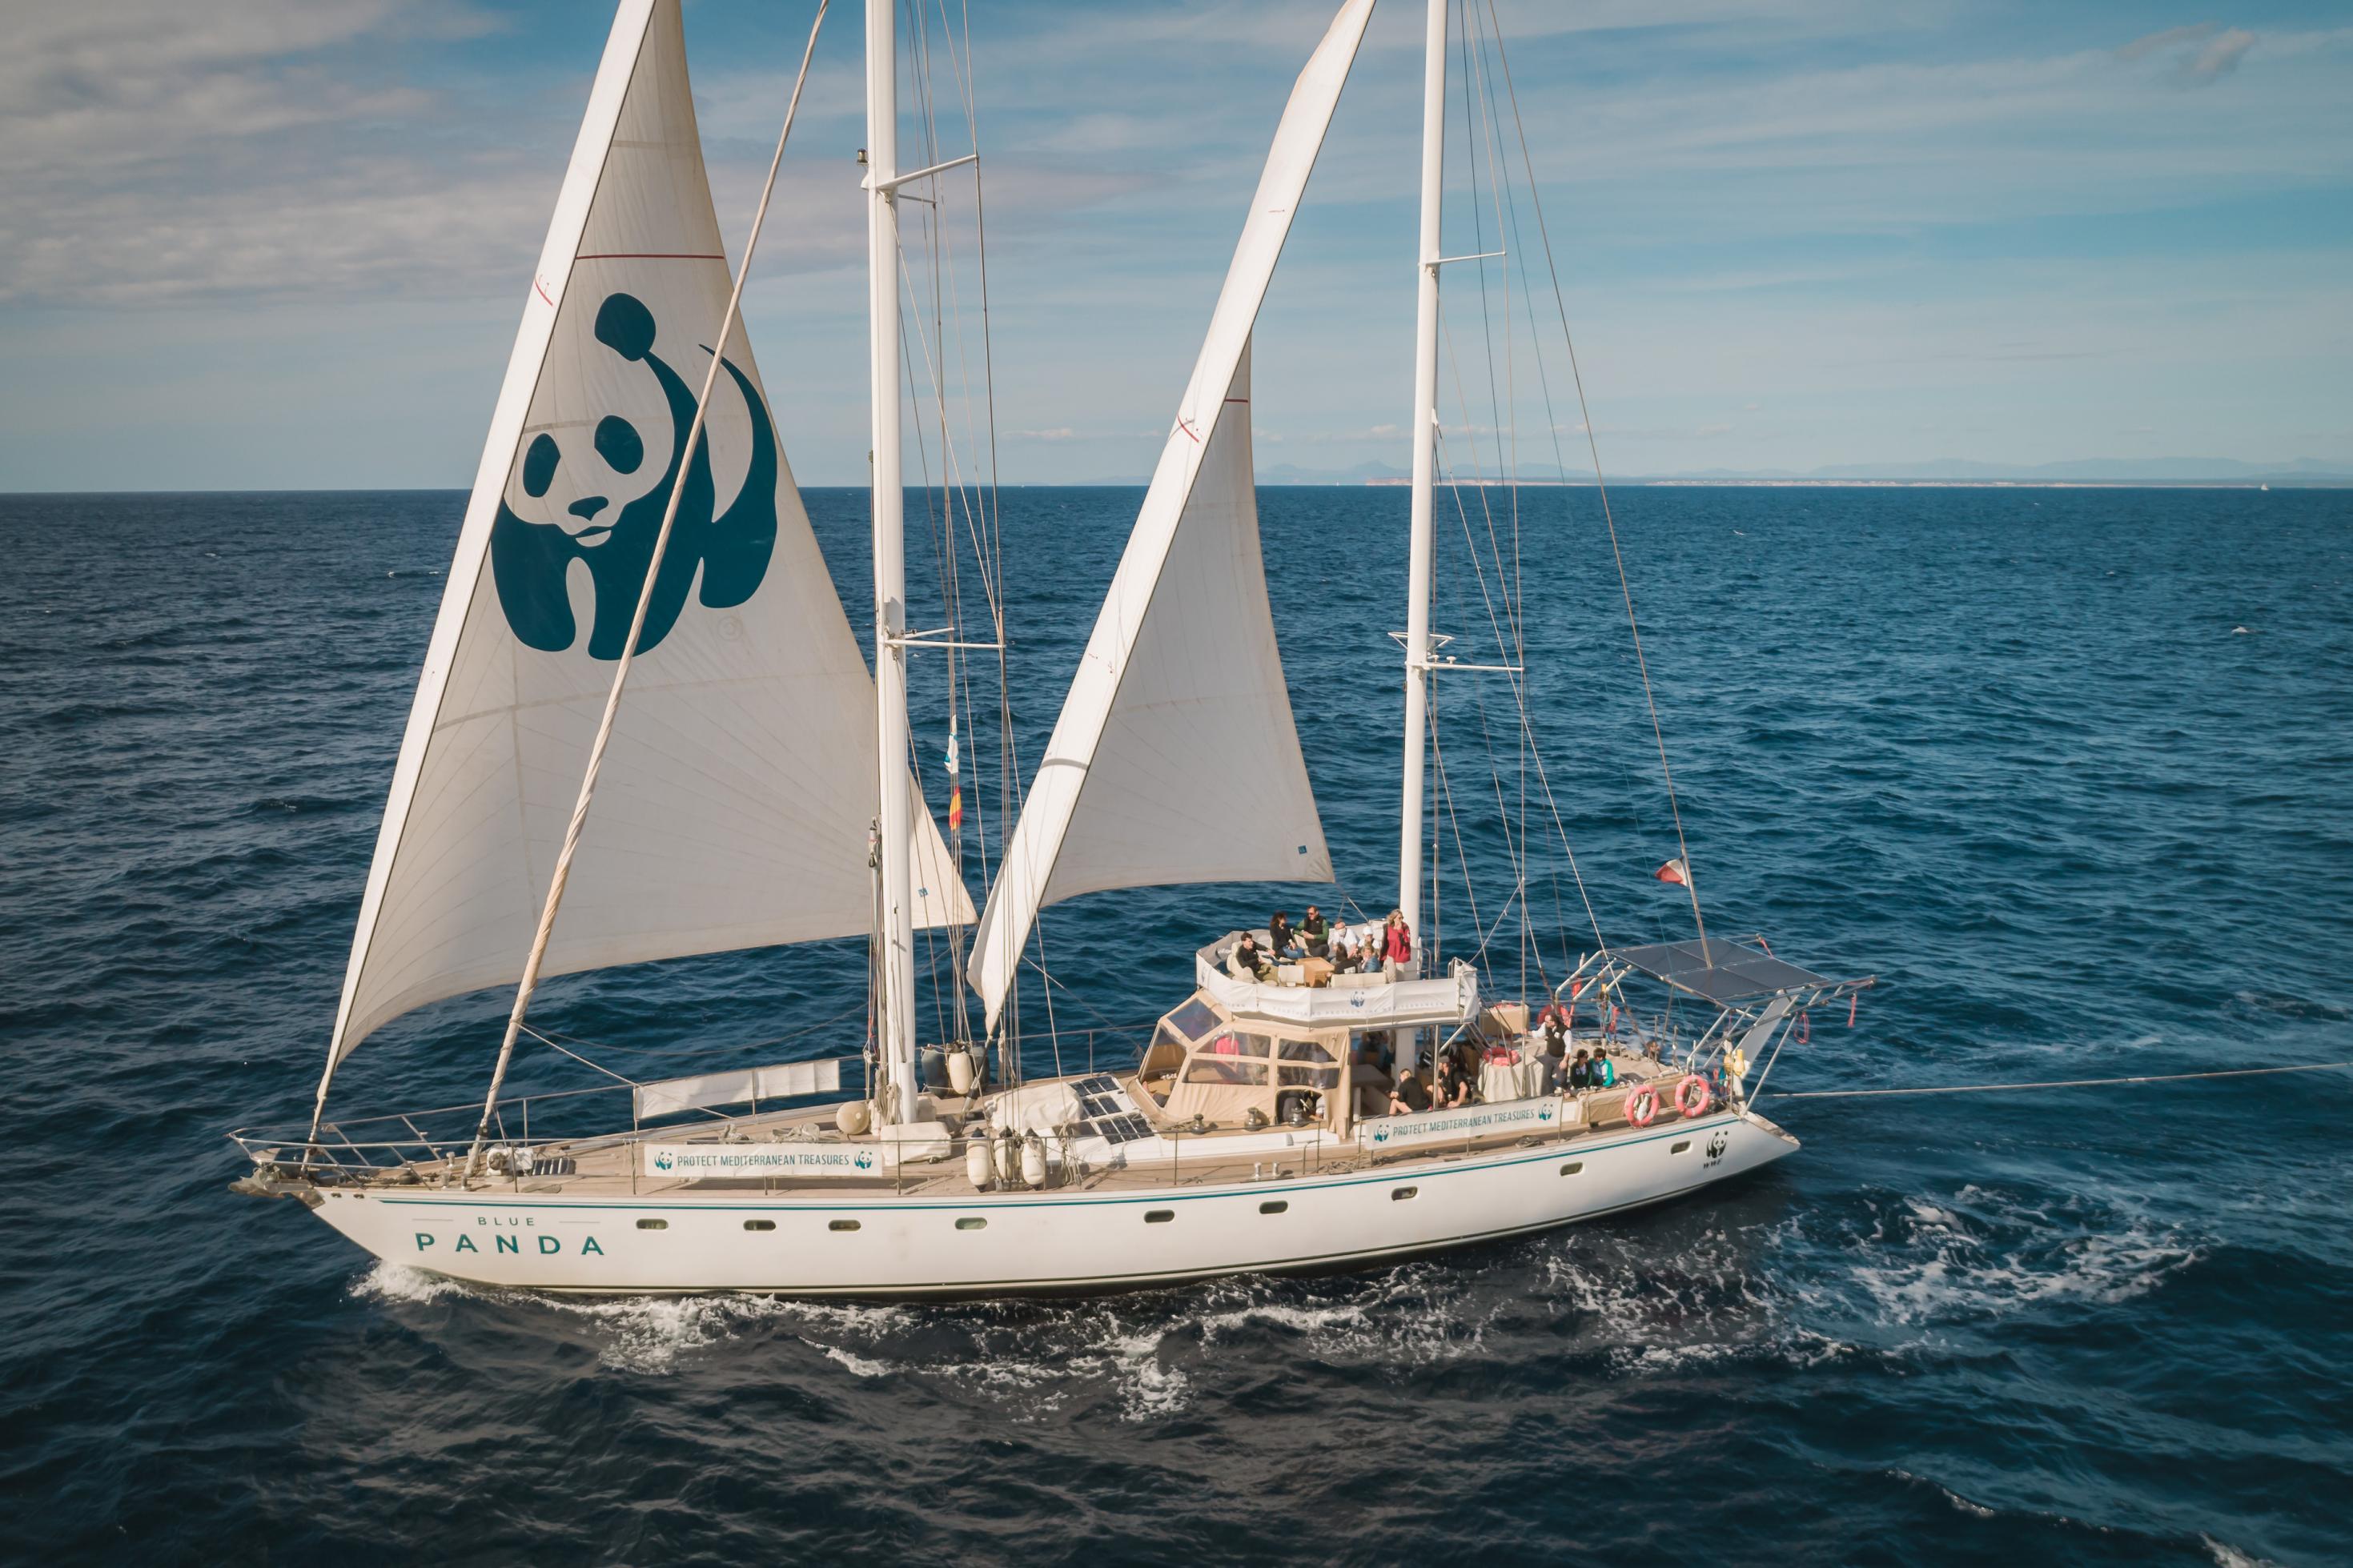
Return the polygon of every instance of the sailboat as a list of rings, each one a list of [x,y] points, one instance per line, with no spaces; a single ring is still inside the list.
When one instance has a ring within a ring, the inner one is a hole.
[[[1025,1078],[1014,998],[1041,910],[1085,892],[1188,882],[1335,879],[1286,689],[1259,542],[1250,415],[1252,330],[1373,8],[1345,0],[1297,78],[1138,517],[980,910],[909,771],[908,656],[957,634],[910,629],[904,563],[900,202],[974,156],[899,167],[895,0],[865,6],[875,659],[871,675],[812,533],[738,312],[754,237],[731,277],[702,160],[678,0],[621,0],[531,288],[400,751],[309,1123],[236,1131],[248,1194],[291,1197],[377,1258],[469,1282],[567,1293],[741,1291],[890,1298],[1103,1290],[1235,1274],[1346,1268],[1535,1232],[1683,1196],[1785,1158],[1798,1142],[1753,1108],[1753,1088],[1810,1013],[1870,984],[1826,977],[1774,956],[1758,937],[1592,946],[1535,1016],[1420,935],[1429,689],[1458,673],[1430,626],[1440,277],[1449,5],[1428,0],[1398,896],[1381,960],[1348,970],[1330,935],[1222,931],[1198,946],[1191,994],[1169,998],[1132,1068]],[[542,979],[612,966],[863,934],[870,940],[874,1032],[860,1055],[615,1083],[610,1093],[505,1094],[509,1068]],[[427,1003],[508,984],[517,994],[480,1105],[329,1119],[335,1068],[381,1026]],[[965,973],[986,1023],[981,1037],[919,1045],[915,939],[939,928],[971,933]],[[1478,1083],[1430,1097],[1440,1058]]]

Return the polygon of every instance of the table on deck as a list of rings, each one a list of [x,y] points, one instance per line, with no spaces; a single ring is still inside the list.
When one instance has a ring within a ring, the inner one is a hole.
[[[1479,1089],[1482,1099],[1490,1103],[1531,1098],[1544,1094],[1547,1089],[1545,1064],[1541,1056],[1532,1052],[1522,1051],[1515,1061],[1482,1061],[1480,1068]]]

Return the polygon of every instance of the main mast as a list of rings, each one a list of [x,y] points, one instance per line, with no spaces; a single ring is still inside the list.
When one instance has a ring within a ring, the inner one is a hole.
[[[1428,952],[1421,916],[1424,792],[1433,543],[1432,502],[1434,460],[1448,0],[1428,0],[1417,306],[1408,621],[1405,643],[1405,705],[1398,906],[1413,932],[1418,957]]]
[[[871,508],[873,543],[881,923],[880,1047],[892,1092],[892,1104],[878,1108],[890,1122],[914,1121],[916,1084],[913,998],[912,842],[913,827],[906,695],[905,597],[898,293],[898,233],[895,205],[895,0],[866,0],[866,23],[871,438]]]

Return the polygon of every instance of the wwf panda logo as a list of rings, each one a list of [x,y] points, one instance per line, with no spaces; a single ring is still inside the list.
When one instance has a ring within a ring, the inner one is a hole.
[[[695,407],[695,393],[653,349],[658,325],[650,310],[634,295],[617,291],[604,299],[594,323],[595,339],[623,361],[642,365],[659,385],[672,426],[669,468],[637,496],[619,500],[607,493],[583,493],[561,508],[570,521],[530,521],[515,513],[503,489],[489,542],[493,576],[503,613],[517,639],[535,649],[555,653],[573,647],[579,634],[565,580],[574,561],[586,563],[593,586],[594,609],[586,652],[596,660],[617,659],[635,613],[663,515],[679,476]],[[753,450],[742,487],[726,511],[717,514],[707,431],[696,445],[637,649],[641,654],[659,645],[682,614],[691,588],[702,605],[719,610],[742,605],[760,587],[779,529],[775,498],[780,461],[773,423],[760,395],[734,362],[721,360],[749,415]],[[589,478],[583,489],[610,490],[634,482],[647,449],[637,426],[617,413],[596,422],[586,451],[567,451],[545,430],[532,437],[520,458],[521,489],[533,500],[548,498],[559,472]]]

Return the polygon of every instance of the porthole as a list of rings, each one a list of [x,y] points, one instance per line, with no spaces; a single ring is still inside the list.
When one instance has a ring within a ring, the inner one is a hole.
[[[1146,1224],[1168,1223],[1175,1217],[1173,1210],[1153,1210],[1146,1212],[1144,1217]]]
[[[776,1229],[776,1224],[773,1220],[760,1219],[748,1219],[743,1222],[743,1228],[748,1232],[768,1232]]]
[[[641,1230],[662,1230],[668,1227],[668,1220],[657,1218],[641,1218],[636,1221],[636,1227]]]
[[[829,1222],[828,1226],[829,1230],[837,1232],[853,1232],[860,1229],[860,1222],[850,1219],[837,1219]]]
[[[1287,1201],[1280,1200],[1271,1200],[1261,1204],[1260,1212],[1263,1215],[1279,1215],[1286,1212],[1289,1206]]]
[[[1564,1177],[1574,1176],[1581,1173],[1584,1168],[1583,1163],[1580,1161],[1566,1163],[1560,1169],[1559,1174]]]
[[[957,1218],[955,1223],[956,1229],[963,1231],[977,1231],[986,1227],[988,1222],[985,1217],[974,1216]]]
[[[1418,1186],[1404,1186],[1393,1189],[1391,1195],[1393,1201],[1404,1201],[1413,1199],[1418,1194]]]
[[[1683,1140],[1677,1142],[1671,1146],[1671,1154],[1679,1154],[1688,1152],[1692,1146],[1690,1140]]]

